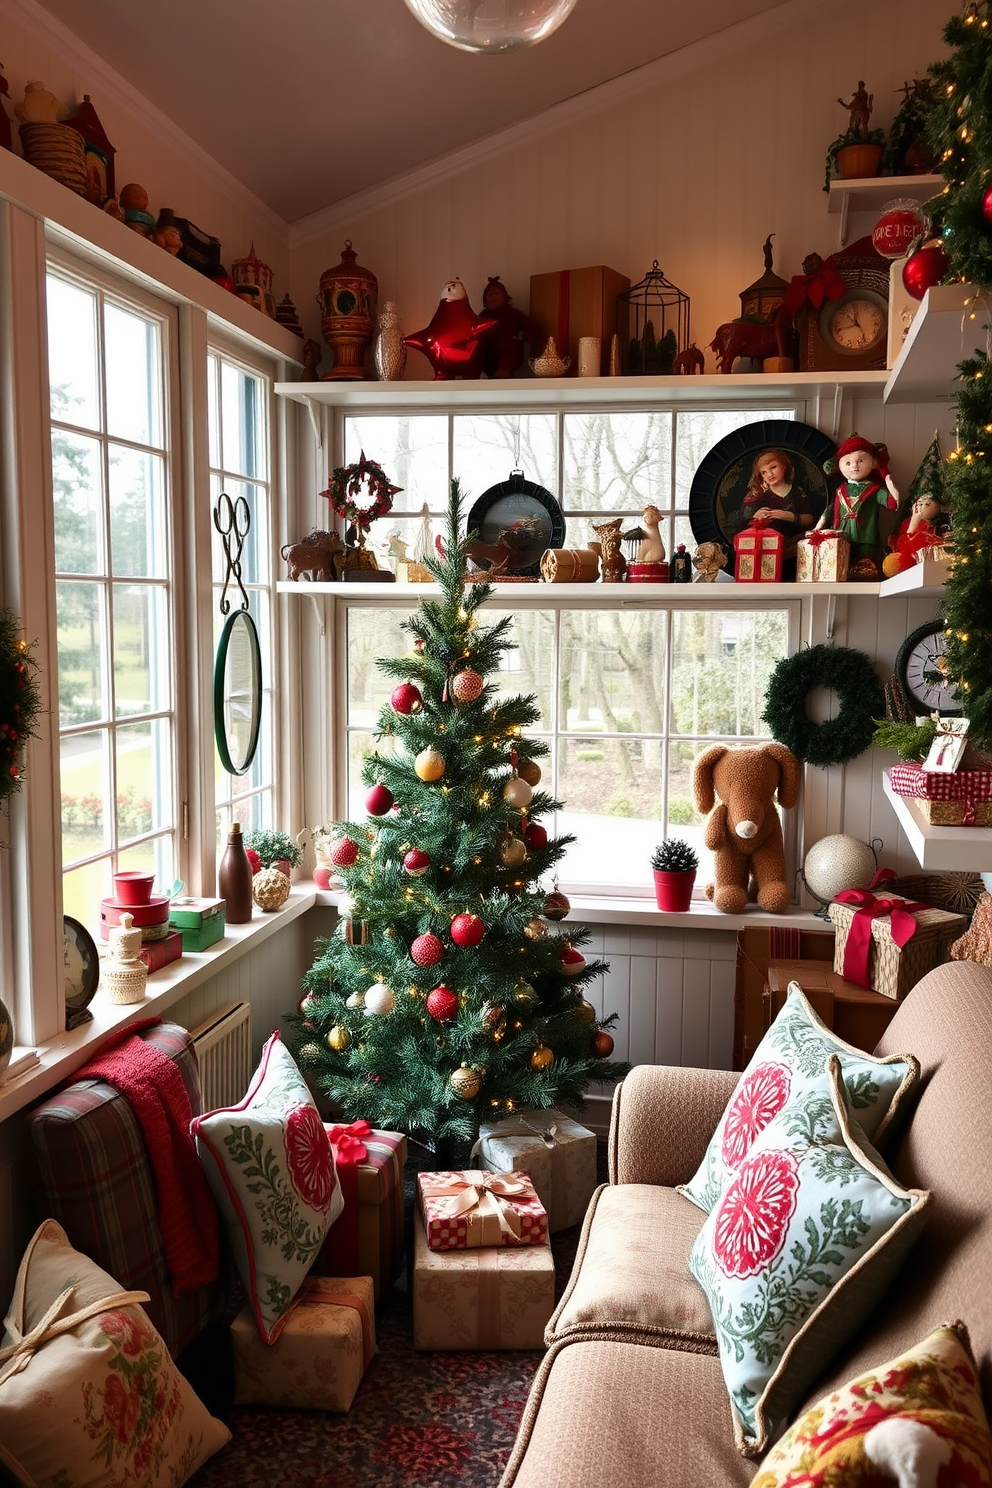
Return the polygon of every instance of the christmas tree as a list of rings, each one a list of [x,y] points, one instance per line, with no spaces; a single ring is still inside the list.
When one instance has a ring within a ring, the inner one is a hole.
[[[603,961],[585,960],[579,948],[590,937],[554,926],[569,910],[565,895],[539,887],[574,838],[551,838],[540,820],[561,804],[537,787],[548,746],[523,734],[539,717],[533,697],[504,697],[490,680],[509,648],[510,616],[483,627],[477,613],[494,588],[488,583],[464,583],[467,538],[460,537],[461,499],[456,480],[451,484],[446,554],[427,563],[441,587],[440,599],[424,599],[405,625],[414,648],[403,658],[380,658],[378,668],[398,683],[380,716],[377,741],[388,741],[363,761],[368,820],[336,824],[331,856],[347,892],[334,937],[321,942],[291,1027],[290,1042],[305,1073],[350,1120],[366,1119],[375,1127],[403,1131],[430,1144],[444,1165],[457,1141],[472,1139],[480,1124],[525,1108],[547,1108],[561,1102],[581,1109],[588,1082],[619,1080],[628,1066],[610,1060],[614,1014],[601,1021],[581,990],[607,968]]]

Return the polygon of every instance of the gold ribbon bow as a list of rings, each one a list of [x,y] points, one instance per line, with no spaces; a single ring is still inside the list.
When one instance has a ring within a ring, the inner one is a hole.
[[[504,1244],[504,1237],[512,1237],[512,1241],[519,1241],[521,1230],[520,1219],[509,1200],[513,1198],[533,1199],[535,1195],[532,1184],[524,1176],[496,1174],[475,1170],[443,1175],[421,1175],[422,1197],[434,1200],[430,1217],[453,1220],[464,1216],[468,1219],[471,1232],[477,1222],[481,1229],[480,1246]]]
[[[81,1323],[110,1309],[149,1302],[150,1298],[146,1291],[117,1291],[65,1317],[59,1316],[75,1294],[75,1286],[68,1286],[56,1299],[35,1327],[24,1335],[9,1316],[6,1320],[6,1328],[15,1341],[0,1351],[0,1386],[27,1366],[35,1353],[42,1344],[74,1329]]]

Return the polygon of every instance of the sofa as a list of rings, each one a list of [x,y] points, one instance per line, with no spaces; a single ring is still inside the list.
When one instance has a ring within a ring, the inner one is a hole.
[[[739,1077],[737,1073],[638,1065],[615,1091],[609,1145],[609,1182],[596,1190],[587,1212],[573,1270],[546,1336],[547,1351],[538,1370],[500,1488],[601,1488],[604,1483],[671,1488],[750,1484],[760,1465],[735,1447],[731,1413],[706,1296],[690,1274],[687,1259],[707,1216],[675,1190],[694,1176]],[[911,1251],[861,1327],[824,1366],[799,1411],[863,1372],[898,1356],[940,1325],[960,1318],[967,1324],[986,1412],[992,1399],[992,968],[954,961],[925,975],[900,1006],[874,1053],[884,1056],[907,1052],[919,1058],[920,1074],[907,1117],[883,1155],[893,1175],[902,1185],[931,1191],[927,1222]]]

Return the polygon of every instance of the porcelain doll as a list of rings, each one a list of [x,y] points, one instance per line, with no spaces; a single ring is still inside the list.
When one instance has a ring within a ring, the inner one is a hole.
[[[852,578],[873,579],[878,578],[886,551],[879,534],[879,515],[882,510],[894,510],[898,507],[899,493],[888,470],[888,453],[884,444],[875,445],[855,434],[842,443],[835,456],[823,465],[828,475],[838,468],[843,478],[827,508],[816,524],[815,530],[835,531],[849,539],[851,546],[849,574]]]

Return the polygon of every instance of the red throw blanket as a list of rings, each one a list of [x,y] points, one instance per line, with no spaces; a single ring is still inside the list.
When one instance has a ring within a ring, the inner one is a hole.
[[[193,1112],[182,1074],[173,1059],[145,1042],[136,1031],[160,1023],[159,1017],[129,1025],[103,1044],[75,1078],[100,1078],[117,1088],[131,1104],[145,1140],[156,1187],[159,1223],[174,1296],[212,1281],[218,1274],[217,1212],[189,1130]]]

